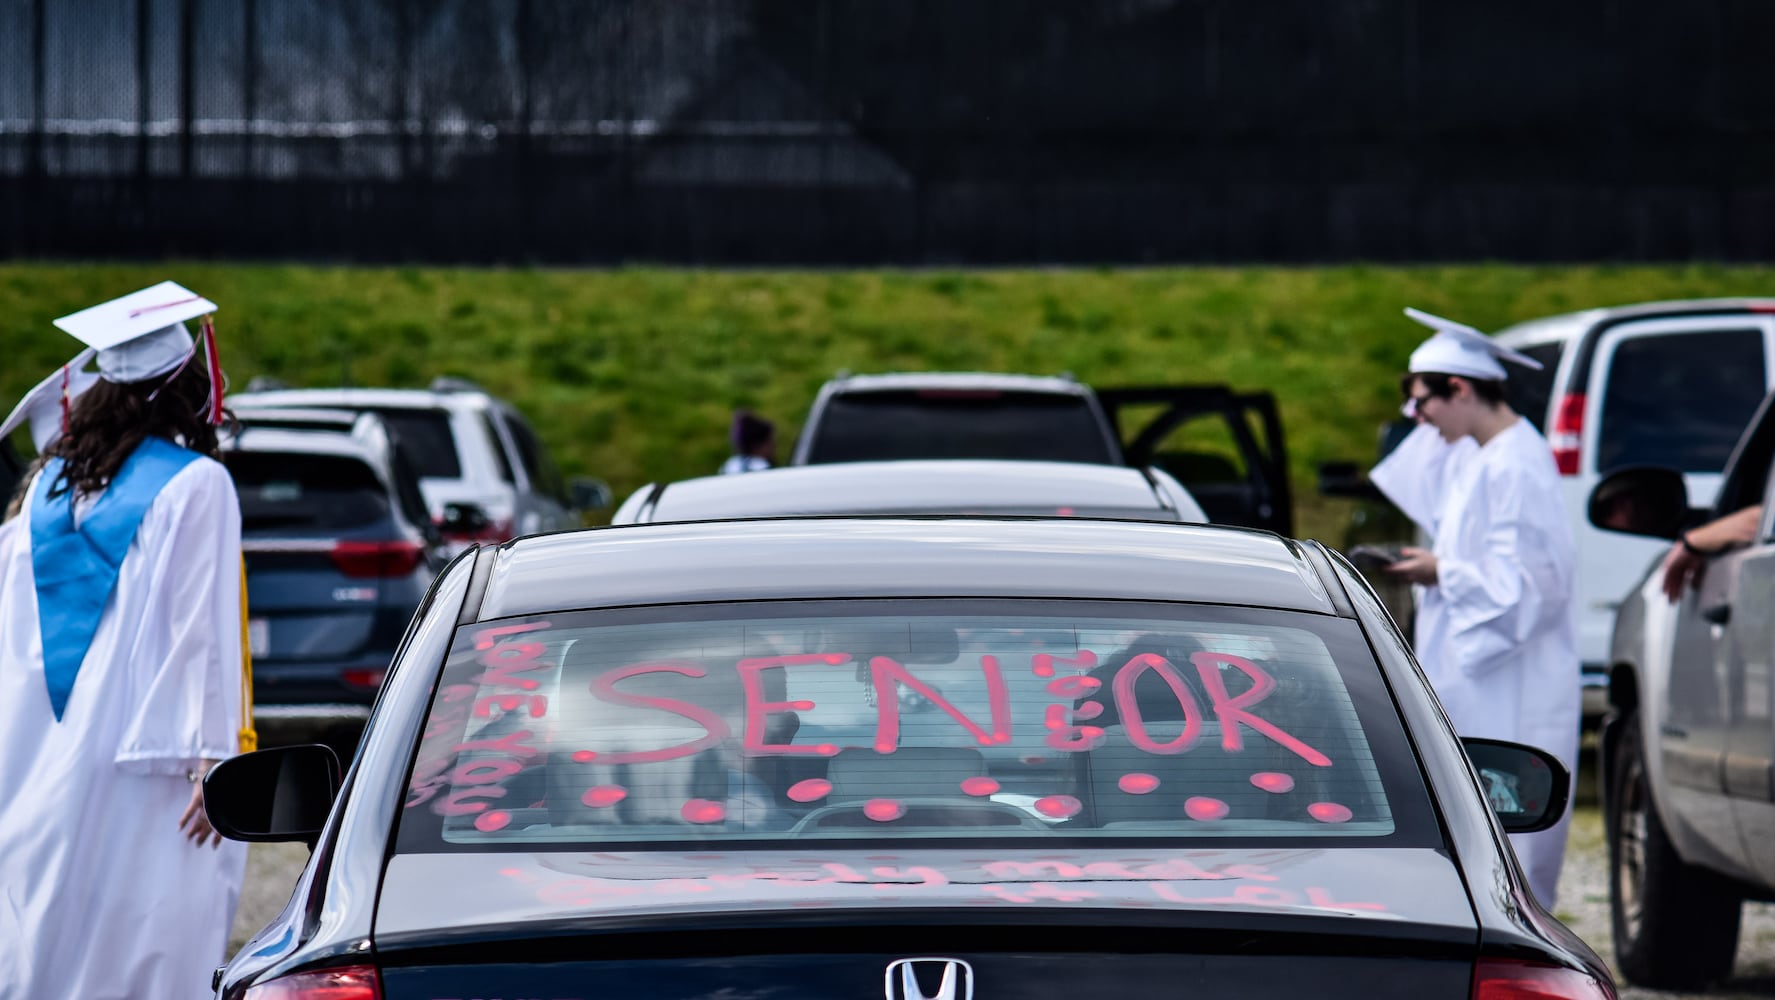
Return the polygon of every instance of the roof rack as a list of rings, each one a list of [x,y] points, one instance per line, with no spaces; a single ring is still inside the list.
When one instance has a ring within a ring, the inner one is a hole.
[[[481,386],[469,379],[458,376],[438,376],[433,379],[429,386],[430,391],[437,393],[468,392],[484,392]]]

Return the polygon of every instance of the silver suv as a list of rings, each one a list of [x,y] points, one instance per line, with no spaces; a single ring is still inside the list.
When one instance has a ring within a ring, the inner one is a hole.
[[[1754,542],[1710,558],[1699,585],[1673,604],[1664,594],[1660,559],[1622,601],[1611,644],[1610,713],[1599,754],[1611,872],[1611,899],[1617,956],[1626,979],[1647,986],[1694,988],[1727,975],[1733,966],[1743,900],[1775,898],[1775,542],[1775,483],[1770,476],[1775,455],[1775,394],[1765,398],[1731,453],[1710,511],[1691,510],[1682,469],[1650,467],[1626,469],[1603,478],[1589,499],[1589,520],[1594,526],[1663,540],[1646,543],[1663,552],[1682,529],[1699,520],[1764,505]]]
[[[417,469],[426,505],[448,543],[457,548],[476,542],[498,542],[526,534],[579,526],[579,511],[609,506],[608,486],[595,479],[564,480],[533,428],[513,406],[462,380],[440,378],[425,390],[366,388],[279,389],[247,392],[229,397],[228,406],[238,415],[249,416],[253,411],[316,408],[376,413],[388,424]]]

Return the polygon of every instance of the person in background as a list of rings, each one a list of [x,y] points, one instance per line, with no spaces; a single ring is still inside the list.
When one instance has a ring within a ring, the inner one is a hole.
[[[1554,461],[1547,441],[1505,402],[1503,360],[1539,369],[1539,363],[1497,344],[1470,327],[1407,308],[1408,316],[1438,331],[1413,352],[1403,384],[1406,413],[1421,425],[1371,473],[1370,479],[1434,541],[1430,549],[1408,548],[1386,571],[1413,584],[1418,596],[1414,652],[1459,734],[1522,742],[1552,753],[1576,772],[1581,710],[1581,682],[1573,602],[1576,554]],[[1555,828],[1510,838],[1537,899],[1549,909],[1554,905],[1570,813]]]
[[[719,474],[731,474],[760,471],[771,468],[776,461],[776,441],[774,424],[745,410],[735,410],[730,430],[730,440],[735,453],[720,466]]]
[[[1,436],[53,398],[61,412],[43,441],[46,460],[28,484],[21,514],[0,524],[0,803],[0,997],[192,997],[209,995],[209,972],[222,960],[245,867],[245,844],[223,843],[205,818],[200,780],[210,765],[252,745],[244,672],[240,513],[232,480],[216,457],[223,385],[207,318],[202,352],[183,322],[214,312],[214,304],[170,282],[55,321],[91,347],[9,418]],[[72,378],[96,355],[99,377],[75,401]]]

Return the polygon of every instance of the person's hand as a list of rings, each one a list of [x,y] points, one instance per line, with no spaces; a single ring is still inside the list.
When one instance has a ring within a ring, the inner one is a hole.
[[[222,837],[210,824],[204,810],[203,787],[200,781],[193,783],[191,798],[179,820],[179,828],[194,845],[200,847],[207,841],[212,848],[219,846]],[[207,771],[207,765],[214,763],[206,761],[205,766],[199,770]]]
[[[1671,603],[1679,601],[1685,587],[1697,589],[1703,584],[1708,559],[1713,555],[1755,542],[1762,518],[1762,504],[1757,504],[1740,510],[1685,532],[1667,554],[1661,568],[1661,589]]]
[[[1412,547],[1405,547],[1401,550],[1401,560],[1384,567],[1384,571],[1391,575],[1402,578],[1412,583],[1430,586],[1436,585],[1438,581],[1438,565],[1436,557],[1431,551]]]
[[[1679,601],[1685,588],[1699,588],[1704,578],[1708,559],[1687,550],[1680,541],[1673,545],[1664,558],[1661,571],[1661,590],[1672,604]]]

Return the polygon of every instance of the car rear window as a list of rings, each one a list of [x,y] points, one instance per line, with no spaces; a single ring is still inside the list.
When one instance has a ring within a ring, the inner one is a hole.
[[[1120,457],[1112,452],[1099,416],[1084,397],[1054,393],[910,391],[839,394],[830,398],[820,418],[806,459],[810,463],[937,458],[1030,459],[1120,464]]]
[[[404,450],[418,475],[425,478],[460,478],[462,470],[452,431],[450,413],[444,409],[384,408],[372,410],[388,424]]]
[[[1507,401],[1513,410],[1530,421],[1537,431],[1545,434],[1545,422],[1549,409],[1557,370],[1565,342],[1555,341],[1520,348],[1520,352],[1539,362],[1543,366],[1539,371],[1519,365],[1511,366],[1506,384]]]
[[[1596,467],[1600,472],[1627,465],[1658,465],[1690,472],[1721,472],[1737,440],[1767,390],[1762,332],[1754,328],[1629,337],[1616,344],[1607,372],[1607,385],[1598,437]]]
[[[361,460],[345,456],[250,451],[224,452],[223,460],[234,480],[241,507],[243,534],[300,531],[335,531],[367,526],[387,516],[390,508],[387,492],[373,470]]]
[[[449,657],[416,754],[398,842],[401,851],[471,850],[489,845],[942,838],[1304,838],[1319,843],[1421,840],[1432,836],[1421,783],[1372,658],[1354,622],[1314,615],[1191,606],[1102,605],[1094,602],[910,602],[657,611],[573,613],[464,627]]]

